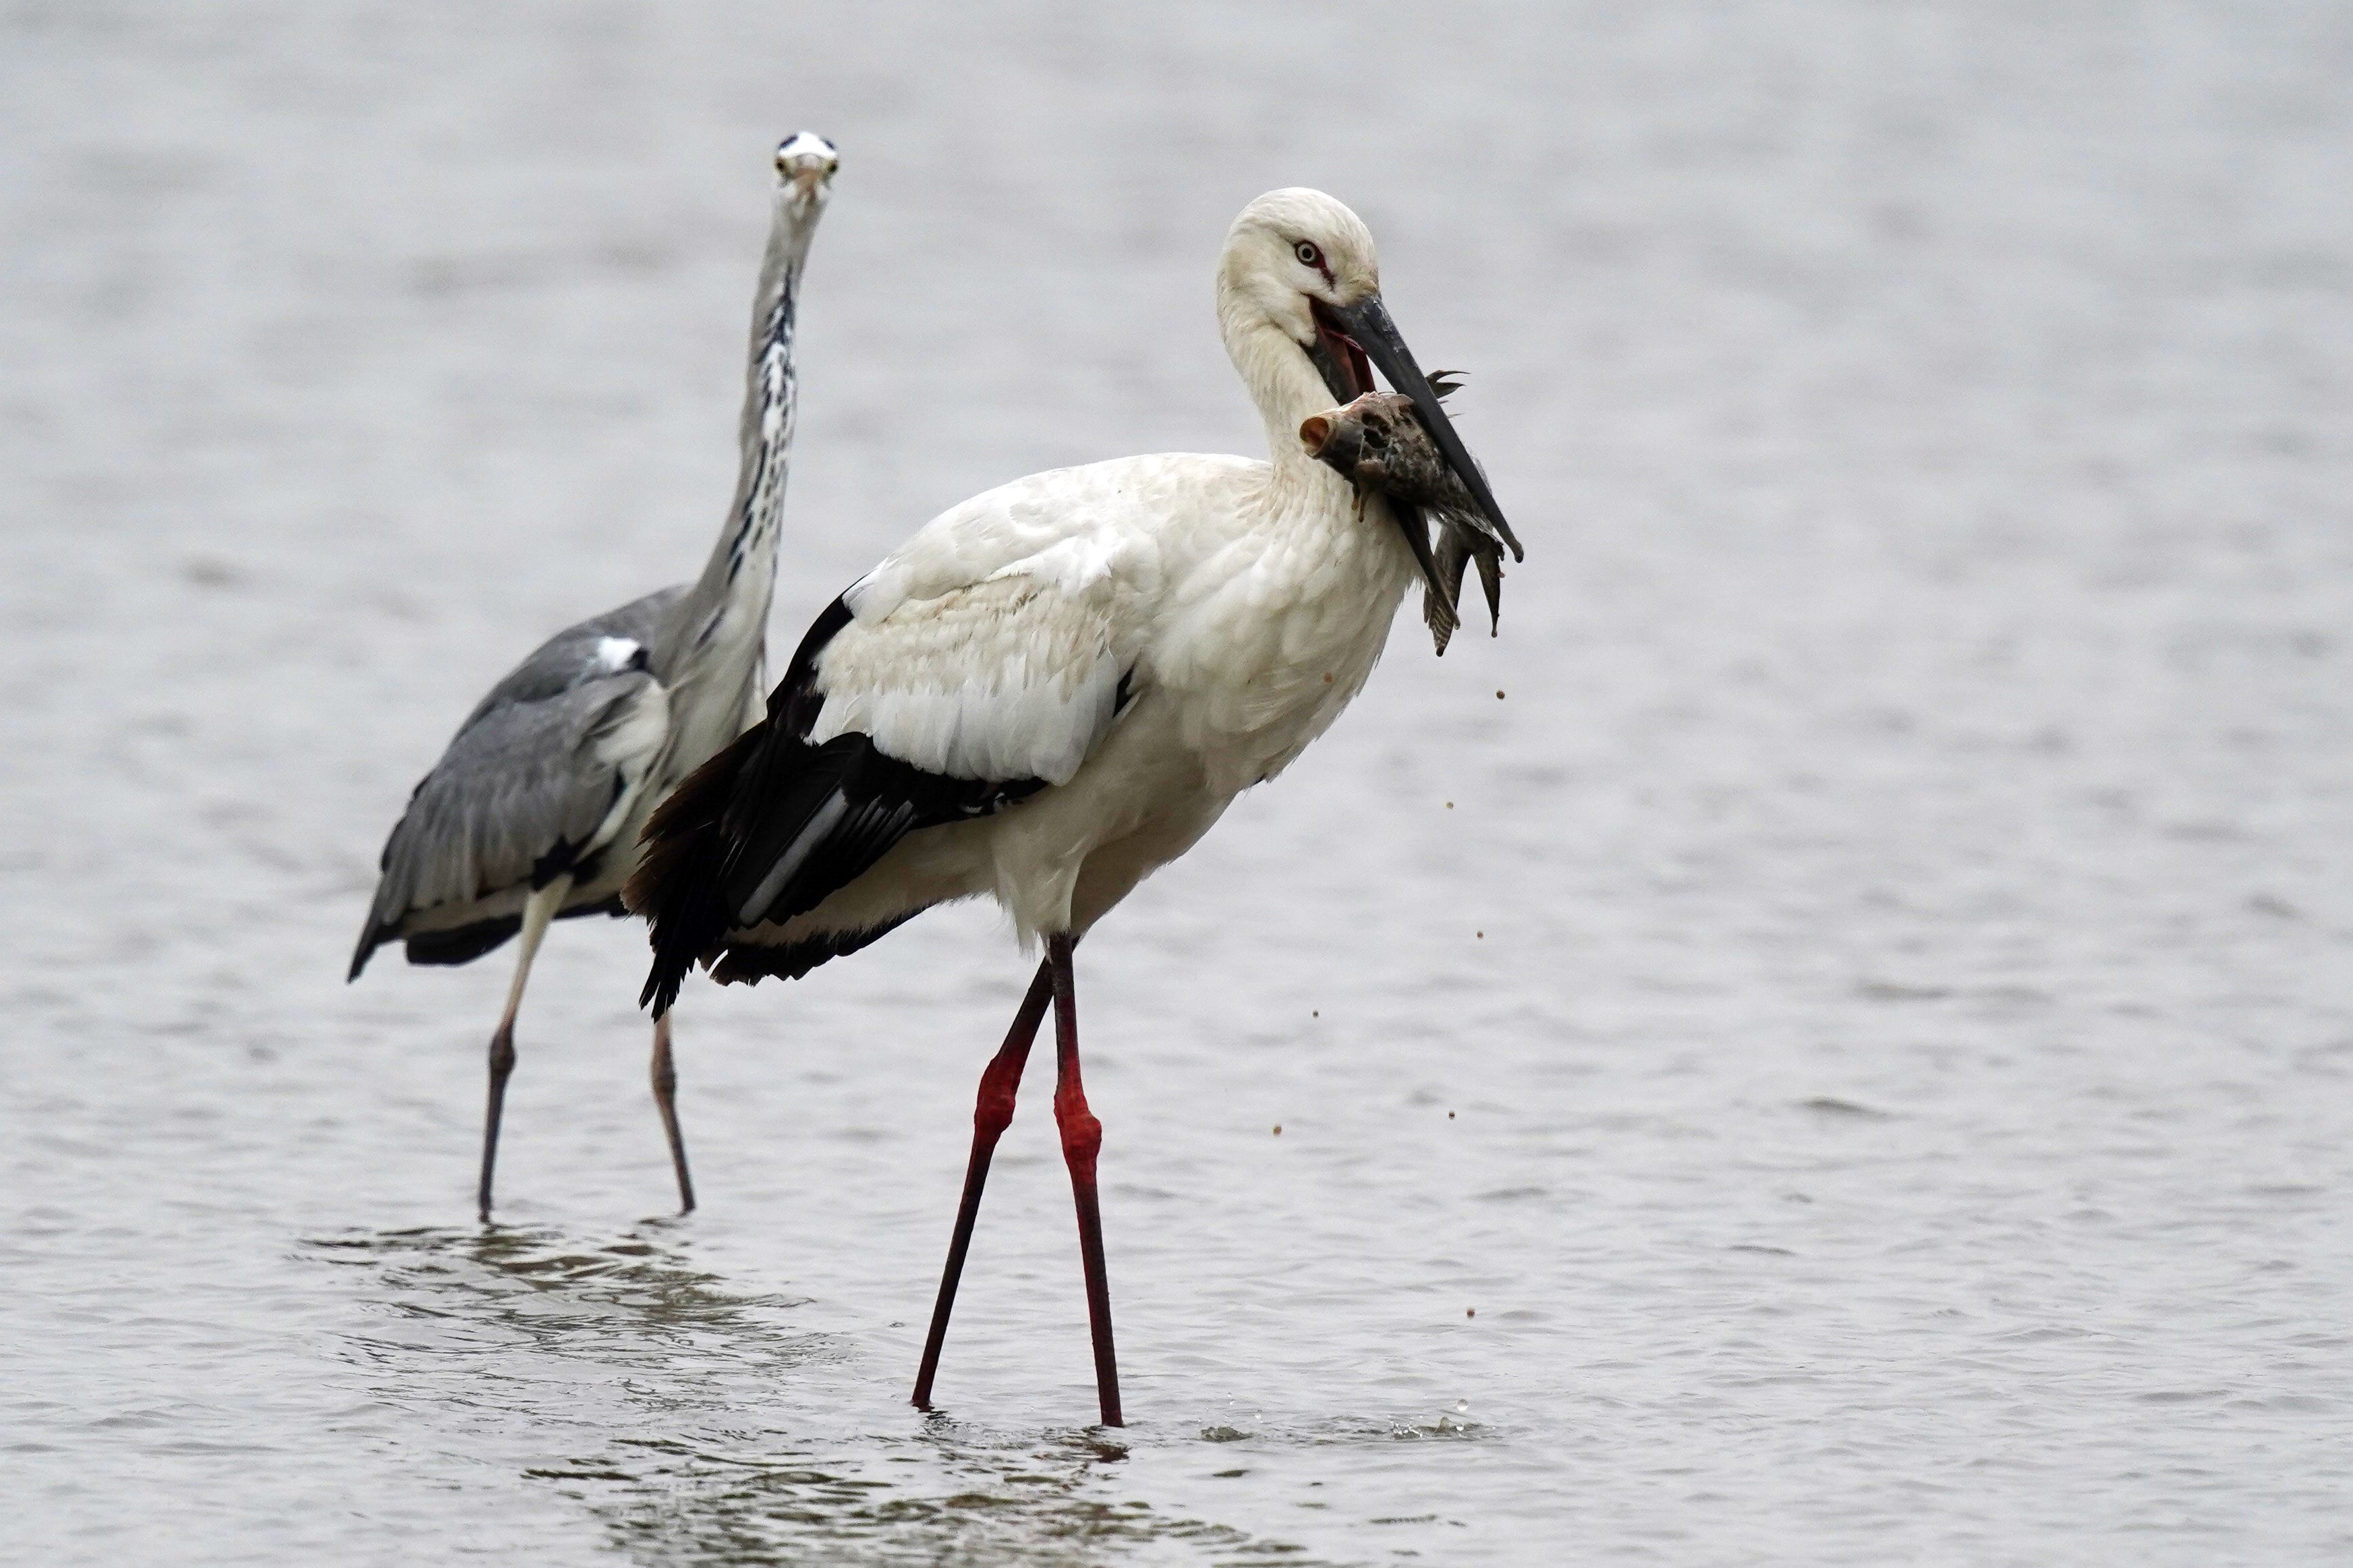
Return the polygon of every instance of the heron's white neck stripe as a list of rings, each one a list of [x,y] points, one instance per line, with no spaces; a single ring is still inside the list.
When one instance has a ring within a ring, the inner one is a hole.
[[[730,542],[727,578],[731,586],[754,550],[772,536],[778,518],[797,414],[797,375],[794,366],[795,294],[788,288],[770,315],[766,339],[758,360],[759,406],[755,454],[746,454],[756,466],[753,480],[743,499]],[[707,637],[712,628],[707,625],[701,636]]]

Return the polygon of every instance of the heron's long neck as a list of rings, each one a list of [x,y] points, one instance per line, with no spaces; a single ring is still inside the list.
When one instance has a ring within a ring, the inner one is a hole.
[[[723,678],[723,684],[740,684],[756,672],[773,590],[776,546],[797,408],[795,340],[797,287],[819,206],[781,196],[762,270],[753,321],[745,393],[739,429],[741,455],[738,482],[726,521],[700,577],[673,608],[651,657],[654,671],[671,686],[675,706],[681,686]]]

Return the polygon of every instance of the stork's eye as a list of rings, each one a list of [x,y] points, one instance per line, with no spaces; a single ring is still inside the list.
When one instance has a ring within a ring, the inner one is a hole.
[[[1319,247],[1313,242],[1302,240],[1294,245],[1294,254],[1300,264],[1321,270],[1324,266],[1324,257]]]

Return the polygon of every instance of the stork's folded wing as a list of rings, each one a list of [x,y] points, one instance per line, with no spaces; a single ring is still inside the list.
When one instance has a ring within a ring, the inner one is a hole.
[[[1113,642],[1111,582],[1103,578],[1073,595],[1029,573],[1010,573],[927,600],[910,603],[873,625],[850,622],[818,657],[816,685],[825,699],[808,739],[819,744],[844,734],[863,733],[885,754],[930,773],[960,780],[1068,782],[1110,727],[1116,713],[1125,667]]]

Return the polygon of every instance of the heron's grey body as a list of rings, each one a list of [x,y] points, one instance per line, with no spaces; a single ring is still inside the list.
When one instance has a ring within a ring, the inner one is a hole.
[[[838,162],[828,142],[804,132],[778,148],[776,204],[754,310],[741,434],[742,467],[728,521],[696,582],[662,589],[556,633],[500,681],[473,710],[415,793],[382,851],[379,883],[349,972],[355,980],[378,945],[400,940],[411,963],[465,963],[522,934],[516,973],[491,1049],[491,1097],[480,1198],[485,1218],[513,1020],[539,938],[550,919],[623,911],[616,896],[635,864],[642,822],[670,787],[755,721],[762,712],[764,643],[797,398],[794,344],[799,275]],[[658,1030],[654,1075],[685,1206],[693,1201],[672,1108],[667,1029]]]
[[[375,899],[350,973],[355,978],[378,944],[402,939],[412,963],[460,963],[495,949],[517,932],[527,893],[569,872],[575,884],[557,916],[613,911],[614,870],[626,871],[628,856],[611,816],[646,789],[653,758],[604,759],[634,724],[669,725],[670,694],[651,670],[650,653],[661,622],[687,591],[674,585],[568,628],[542,646],[492,689],[467,719],[432,771],[421,782],[385,846]]]

